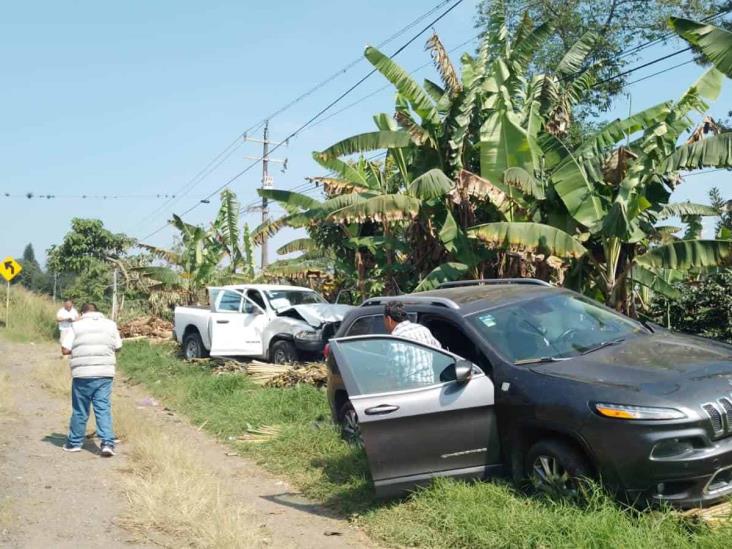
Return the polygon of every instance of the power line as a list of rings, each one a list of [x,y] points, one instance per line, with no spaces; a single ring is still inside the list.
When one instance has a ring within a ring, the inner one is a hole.
[[[281,142],[273,147],[269,152],[271,154],[284,144],[296,136],[358,87],[378,70],[374,68],[354,84],[318,112],[307,121],[289,135]],[[465,0],[456,0],[452,5],[423,28],[392,54],[388,57],[392,59],[415,41],[425,32],[431,28],[461,4]],[[201,204],[208,200],[250,170],[260,162],[263,158],[259,158],[241,171],[229,179],[212,192],[183,212],[180,217],[187,215]],[[145,237],[142,240],[147,240],[167,227],[167,223]]]
[[[32,192],[22,193],[4,193],[0,192],[0,198],[19,198],[29,200],[71,199],[94,200],[140,199],[168,199],[176,197],[167,193],[149,194],[133,194],[127,195],[107,194],[82,194],[76,195],[47,193],[45,194]]]
[[[144,224],[163,210],[171,207],[190,192],[194,187],[204,180],[235,153],[242,145],[243,142],[240,136],[210,162],[200,171],[185,185],[178,190],[172,199],[157,208],[142,220],[137,224]]]
[[[590,87],[596,87],[608,82],[627,75],[639,70],[655,64],[662,61],[691,50],[691,47],[688,47],[681,50],[671,53],[648,62],[636,67],[621,72],[613,76],[607,78],[595,83]]]
[[[629,86],[645,80],[651,78],[678,68],[696,62],[692,59],[687,61],[686,61],[648,75],[627,83],[626,86]]]
[[[164,204],[146,216],[139,224],[145,223],[164,209],[171,207],[191,191],[196,186],[204,180],[230,156],[233,152],[226,153],[233,146],[249,133],[253,132],[259,129],[268,121],[285,112],[347,72],[363,60],[363,56],[359,56],[348,64],[286,104],[244,130],[237,138],[213,159],[188,182],[176,191],[177,200]],[[380,48],[390,43],[430,16],[455,0],[443,0],[429,10],[395,32],[376,46]]]

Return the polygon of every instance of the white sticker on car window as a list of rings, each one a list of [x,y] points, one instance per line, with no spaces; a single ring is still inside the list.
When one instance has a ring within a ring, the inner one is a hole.
[[[496,325],[496,321],[494,316],[492,315],[485,315],[480,317],[480,321],[487,327],[493,327]]]

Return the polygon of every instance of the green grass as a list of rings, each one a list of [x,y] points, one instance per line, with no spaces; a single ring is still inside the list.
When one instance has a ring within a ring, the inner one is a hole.
[[[225,440],[244,433],[248,426],[280,425],[282,433],[270,441],[256,444],[230,443],[242,453],[254,459],[270,471],[285,476],[307,495],[355,519],[375,540],[390,546],[447,547],[665,547],[732,547],[732,525],[714,528],[683,519],[673,512],[638,512],[625,509],[597,490],[583,506],[529,497],[502,483],[465,483],[441,480],[401,501],[379,503],[374,501],[365,458],[362,452],[343,443],[330,423],[325,392],[308,386],[284,389],[262,388],[239,374],[213,375],[206,365],[192,365],[176,359],[169,348],[136,342],[125,346],[120,357],[120,367],[131,378],[141,382],[167,405],[186,415],[197,425]]]
[[[0,292],[2,303],[0,318],[0,333],[10,340],[18,342],[36,342],[52,340],[57,337],[56,311],[60,306],[53,303],[52,299],[34,294],[17,284],[10,287],[10,299],[9,318],[6,326],[5,308],[6,290]]]

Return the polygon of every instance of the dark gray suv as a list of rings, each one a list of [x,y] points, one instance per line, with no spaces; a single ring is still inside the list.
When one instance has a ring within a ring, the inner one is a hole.
[[[577,477],[599,477],[607,487],[631,501],[667,502],[680,507],[712,504],[732,495],[732,346],[697,337],[674,334],[659,327],[638,323],[581,295],[530,279],[456,283],[446,288],[394,298],[372,298],[346,316],[328,347],[328,396],[334,419],[343,426],[344,434],[363,442],[378,496],[394,495],[436,477],[483,478],[502,473],[551,489],[575,490]],[[427,326],[442,345],[443,350],[384,334],[383,305],[389,299],[403,300],[412,320]]]

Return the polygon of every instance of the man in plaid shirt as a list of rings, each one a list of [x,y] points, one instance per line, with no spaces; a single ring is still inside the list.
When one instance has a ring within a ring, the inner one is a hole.
[[[392,359],[406,388],[413,388],[432,385],[436,383],[438,378],[433,368],[433,356],[431,352],[416,346],[395,342],[392,346]],[[401,301],[390,301],[385,304],[384,321],[386,331],[392,335],[441,349],[441,345],[426,327],[410,321]]]

